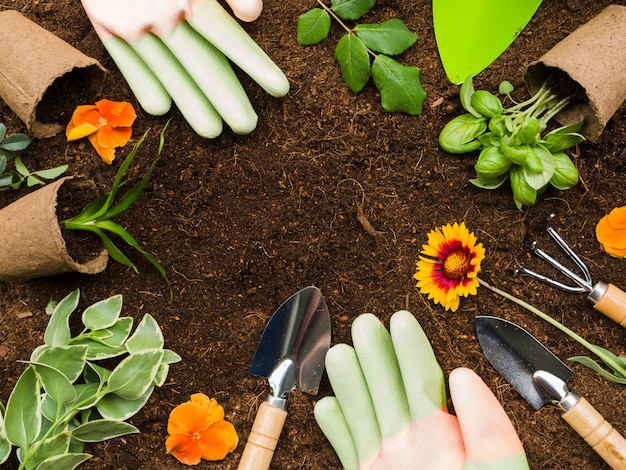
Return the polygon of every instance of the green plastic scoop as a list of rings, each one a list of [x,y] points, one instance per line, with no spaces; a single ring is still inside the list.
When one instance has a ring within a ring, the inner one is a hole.
[[[507,49],[532,18],[543,0],[433,0],[433,13],[435,37],[443,67],[450,81],[456,84],[462,83],[467,76],[477,74],[486,68]]]

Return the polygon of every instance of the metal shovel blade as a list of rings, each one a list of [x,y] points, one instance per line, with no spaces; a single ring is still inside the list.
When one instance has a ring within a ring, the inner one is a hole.
[[[533,380],[533,374],[537,371],[545,371],[557,377],[566,383],[571,377],[574,372],[549,350],[524,329],[513,323],[500,318],[488,316],[478,316],[476,320],[476,329],[479,342],[484,353],[490,363],[520,394],[536,411],[551,401],[550,397],[542,396],[537,389]]]
[[[470,75],[475,75],[484,70],[509,47],[533,17],[542,0],[433,0],[433,16],[435,36],[440,57],[447,76],[452,83],[460,84]]]
[[[286,377],[278,378],[282,382],[286,381],[283,387],[286,392],[296,389],[313,395],[317,393],[324,369],[324,360],[331,343],[331,328],[329,311],[321,292],[317,287],[309,286],[297,292],[287,299],[275,312],[266,326],[249,369],[250,373],[267,379],[284,369]],[[274,394],[281,393],[277,390],[273,390]]]

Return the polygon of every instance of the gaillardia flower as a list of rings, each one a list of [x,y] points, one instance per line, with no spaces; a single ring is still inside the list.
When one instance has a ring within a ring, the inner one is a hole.
[[[170,414],[168,422],[168,431],[170,435],[166,441],[166,449],[182,463],[190,465],[196,465],[203,459],[212,461],[221,460],[230,452],[234,450],[238,443],[238,437],[234,427],[231,423],[224,421],[224,408],[214,400],[201,393],[191,395],[191,400],[174,408]]]
[[[115,157],[115,148],[123,146],[129,141],[132,135],[132,125],[136,118],[136,113],[132,105],[126,102],[117,102],[104,99],[99,101],[94,105],[81,105],[76,108],[66,129],[66,136],[68,141],[76,140],[87,137],[99,155],[107,164],[111,164]]]
[[[481,243],[477,244],[477,240],[474,234],[469,232],[464,223],[455,223],[432,231],[428,235],[428,244],[422,246],[414,278],[418,280],[417,286],[422,294],[428,294],[428,298],[454,312],[459,308],[460,296],[476,295],[478,284],[477,274],[480,270],[480,264],[485,256],[485,250]]]

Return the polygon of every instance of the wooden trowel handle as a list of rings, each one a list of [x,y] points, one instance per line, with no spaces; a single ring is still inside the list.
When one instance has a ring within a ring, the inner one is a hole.
[[[562,415],[563,419],[593,448],[612,469],[619,470],[626,470],[626,439],[609,423],[604,418],[596,409],[583,398],[580,398],[574,406]]]
[[[626,328],[626,293],[614,285],[612,284],[608,284],[605,292],[594,305],[594,308],[606,316],[622,326]]]
[[[263,402],[259,408],[240,461],[238,466],[238,470],[268,470],[280,435],[287,416],[287,411],[276,407],[269,403]]]

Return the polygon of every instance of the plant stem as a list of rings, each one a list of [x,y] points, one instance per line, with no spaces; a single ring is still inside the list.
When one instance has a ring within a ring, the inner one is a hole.
[[[512,295],[497,288],[492,286],[484,280],[477,278],[479,284],[526,309],[532,313],[538,316],[558,329],[576,341],[601,359],[606,364],[619,373],[626,377],[626,369],[622,365],[615,361],[600,348],[590,343],[580,336],[553,318],[536,308]]]
[[[317,0],[317,3],[330,15],[350,34],[354,34],[353,30],[346,25],[332,10],[331,8],[330,8],[320,0]]]

